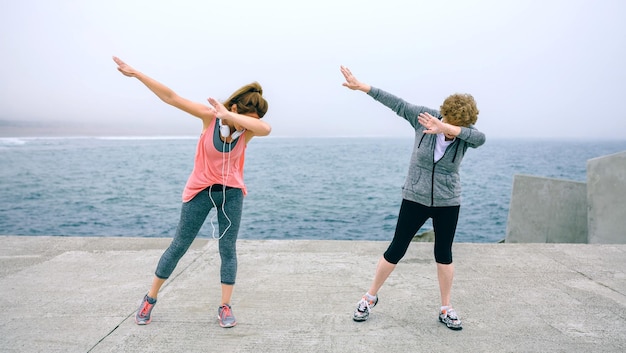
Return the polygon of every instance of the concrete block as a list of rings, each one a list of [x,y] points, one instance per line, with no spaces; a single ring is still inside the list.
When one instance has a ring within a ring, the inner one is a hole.
[[[587,188],[588,210],[588,223],[589,243],[604,244],[626,244],[626,151],[588,160],[587,165]]]
[[[506,243],[587,243],[587,189],[585,183],[551,178],[523,175],[514,175],[514,178],[506,231]]]

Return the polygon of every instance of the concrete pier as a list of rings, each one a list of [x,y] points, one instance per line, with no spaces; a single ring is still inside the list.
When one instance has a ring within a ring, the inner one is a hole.
[[[0,352],[449,352],[626,352],[626,244],[493,244],[459,243],[453,245],[456,273],[453,291],[453,303],[465,324],[463,331],[452,331],[437,321],[439,295],[432,243],[412,243],[407,254],[379,293],[380,301],[367,322],[357,323],[350,319],[357,302],[369,286],[378,259],[389,243],[372,241],[244,240],[238,241],[239,271],[232,305],[239,324],[230,330],[219,327],[216,316],[220,299],[219,260],[216,240],[197,239],[160,293],[151,324],[139,327],[133,320],[141,297],[147,290],[158,259],[171,240],[165,238],[40,237],[0,236]]]

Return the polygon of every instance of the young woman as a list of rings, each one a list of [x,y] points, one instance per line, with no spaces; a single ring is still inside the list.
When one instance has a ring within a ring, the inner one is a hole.
[[[268,104],[263,97],[261,85],[255,82],[242,87],[231,95],[223,104],[212,98],[208,99],[209,105],[193,102],[179,96],[171,89],[131,67],[117,57],[113,57],[119,71],[126,76],[136,78],[166,103],[182,110],[202,120],[203,127],[197,146],[194,166],[183,191],[181,215],[176,233],[170,245],[160,258],[150,289],[144,297],[135,317],[136,323],[140,325],[150,324],[151,312],[156,303],[159,290],[172,273],[180,259],[186,252],[198,233],[211,209],[216,208],[219,227],[219,252],[221,260],[220,274],[222,295],[218,313],[219,324],[223,327],[231,327],[237,325],[230,303],[237,272],[236,242],[241,218],[243,199],[247,192],[243,177],[245,152],[248,142],[255,136],[267,136],[271,130],[270,125],[260,120],[268,110]]]
[[[435,235],[434,252],[437,269],[441,300],[439,320],[451,329],[458,330],[462,329],[462,324],[451,304],[451,290],[454,272],[451,250],[457,224],[460,206],[460,187],[459,166],[468,147],[476,148],[485,143],[485,135],[473,127],[477,120],[478,110],[472,96],[467,94],[453,94],[444,101],[440,111],[410,104],[391,94],[357,80],[348,68],[341,66],[341,71],[346,81],[342,85],[350,89],[362,91],[389,108],[408,121],[415,130],[415,141],[407,177],[402,192],[403,198],[394,236],[387,250],[379,260],[374,278],[368,291],[359,302],[353,316],[354,321],[364,321],[368,319],[371,310],[378,302],[377,293],[406,252],[413,237],[428,218],[432,218]]]

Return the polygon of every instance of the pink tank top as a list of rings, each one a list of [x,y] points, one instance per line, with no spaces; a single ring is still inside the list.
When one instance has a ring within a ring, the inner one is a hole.
[[[243,135],[231,143],[224,143],[219,137],[218,124],[216,120],[212,128],[208,128],[200,137],[197,146],[193,170],[186,183],[182,197],[182,202],[188,202],[200,192],[211,185],[220,184],[231,187],[242,189],[244,196],[247,192],[243,177],[246,144],[245,135]]]

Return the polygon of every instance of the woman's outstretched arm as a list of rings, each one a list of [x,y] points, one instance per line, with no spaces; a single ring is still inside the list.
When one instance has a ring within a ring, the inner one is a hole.
[[[189,100],[179,96],[172,90],[163,84],[146,75],[130,66],[117,57],[113,56],[113,59],[118,66],[117,70],[126,76],[136,78],[141,82],[164,102],[186,112],[203,120],[206,127],[215,117],[215,110],[209,106],[195,102]]]

